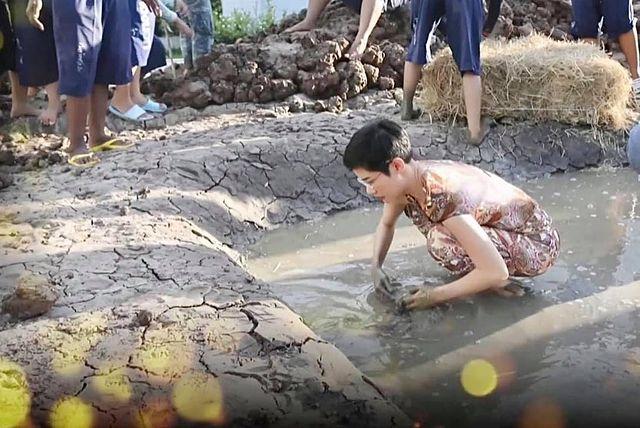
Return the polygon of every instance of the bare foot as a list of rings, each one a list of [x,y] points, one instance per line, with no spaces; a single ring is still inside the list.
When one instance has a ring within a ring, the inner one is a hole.
[[[472,134],[469,130],[468,138],[467,140],[468,144],[475,146],[480,146],[483,142],[489,133],[490,129],[488,126],[483,126],[480,131],[475,134],[476,135]]]
[[[355,39],[351,45],[349,51],[345,55],[346,58],[350,60],[360,60],[367,46],[367,41],[362,39]]]
[[[284,30],[283,33],[302,32],[313,30],[316,27],[315,23],[310,23],[305,20],[302,21]]]
[[[23,104],[21,105],[12,105],[10,116],[13,119],[26,116],[38,116],[42,112],[38,109],[28,104]]]
[[[407,106],[403,104],[401,112],[401,119],[404,121],[409,121],[414,120],[418,118],[422,115],[422,113],[421,109],[415,109],[412,107]]]
[[[88,145],[90,148],[98,146],[106,142],[114,139],[116,137],[102,133],[101,135],[93,136],[89,136],[88,141]]]
[[[55,125],[56,122],[58,117],[59,110],[56,108],[48,108],[44,110],[43,110],[39,116],[40,121],[42,125],[49,126]]]
[[[90,151],[88,147],[85,138],[82,143],[78,144],[74,147],[70,145],[71,146],[67,149],[68,159],[68,163],[74,166],[83,167],[88,167],[92,166],[96,164],[100,161],[95,154]]]

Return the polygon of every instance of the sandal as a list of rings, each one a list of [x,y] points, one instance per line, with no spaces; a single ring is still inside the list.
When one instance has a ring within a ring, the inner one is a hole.
[[[112,105],[109,105],[109,112],[118,117],[124,120],[139,123],[143,123],[144,121],[153,119],[153,116],[149,114],[141,107],[136,104],[134,104],[130,109],[123,113]]]
[[[70,155],[67,161],[70,165],[77,167],[83,168],[87,168],[92,167],[100,163],[100,159],[99,159],[92,153],[78,153],[80,154]]]
[[[101,152],[117,150],[124,150],[129,148],[135,145],[134,143],[127,143],[117,138],[113,138],[90,148],[90,151],[94,153]]]
[[[148,98],[146,103],[140,107],[144,110],[149,113],[157,113],[161,114],[166,112],[167,110],[167,106],[166,104],[157,102],[149,98]]]

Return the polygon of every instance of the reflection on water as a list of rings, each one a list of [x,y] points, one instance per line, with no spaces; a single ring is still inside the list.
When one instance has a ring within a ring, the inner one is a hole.
[[[396,314],[373,295],[369,274],[369,260],[373,245],[372,234],[380,214],[379,207],[341,214],[322,221],[275,232],[261,241],[249,263],[252,273],[272,283],[274,292],[304,318],[317,333],[334,343],[367,375],[379,376],[425,363],[500,331],[546,307],[582,299],[640,278],[640,250],[638,194],[638,176],[629,170],[599,170],[567,174],[522,184],[524,188],[550,212],[561,235],[561,254],[556,265],[543,276],[522,281],[533,293],[521,299],[507,300],[491,295],[483,295],[431,310],[405,315]],[[629,367],[640,367],[640,350],[635,328],[639,321],[636,301],[626,301],[624,310],[607,307],[597,309],[617,314],[597,323],[579,322],[580,327],[501,354],[497,390],[481,399],[465,393],[460,381],[460,371],[447,375],[417,396],[402,395],[398,401],[418,422],[456,424],[499,421],[503,424],[519,423],[526,427],[541,409],[548,409],[548,417],[567,424],[578,423],[581,414],[591,425],[636,422],[640,419],[630,404],[636,395],[640,376],[629,376]],[[426,255],[423,236],[403,218],[385,265],[388,273],[408,287],[425,283],[440,283],[451,278]],[[586,408],[595,411],[587,417]]]

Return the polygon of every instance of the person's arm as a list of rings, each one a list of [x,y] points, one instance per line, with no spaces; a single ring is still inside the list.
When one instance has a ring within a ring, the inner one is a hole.
[[[500,12],[502,0],[488,0],[488,10],[487,15],[483,29],[483,34],[486,38],[492,32],[497,22]]]
[[[456,216],[446,219],[442,223],[453,235],[471,259],[474,265],[474,269],[461,278],[450,283],[433,288],[425,287],[416,290],[402,300],[404,305],[407,309],[423,309],[450,300],[471,295],[492,288],[501,287],[506,285],[509,274],[506,264],[487,234],[471,215],[466,214]]]
[[[41,31],[44,31],[44,27],[42,23],[39,18],[40,18],[40,14],[42,7],[42,0],[29,0],[27,4],[26,11],[26,15],[27,19],[31,24],[33,26]]]
[[[374,245],[372,263],[372,269],[381,268],[394,236],[395,226],[398,218],[403,211],[404,207],[402,204],[386,203],[384,205],[383,212],[375,233],[374,240]]]
[[[162,19],[164,19],[167,23],[172,24],[175,22],[178,17],[178,14],[169,8],[165,2],[165,0],[161,0],[158,4],[160,8],[162,15]]]

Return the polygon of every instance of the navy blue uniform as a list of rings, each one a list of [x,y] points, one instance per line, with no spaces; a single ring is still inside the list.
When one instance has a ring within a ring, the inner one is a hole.
[[[58,80],[57,58],[53,31],[52,0],[43,0],[39,19],[44,27],[44,31],[40,31],[29,23],[26,16],[27,0],[11,0],[10,5],[16,38],[16,68],[21,86],[32,87],[45,86]]]
[[[635,20],[633,12],[632,0],[572,0],[572,10],[573,14],[572,31],[573,36],[577,38],[597,38],[599,34],[600,24],[602,20],[602,31],[607,34],[610,38],[616,39],[621,35],[626,33],[632,30],[635,24]]]
[[[132,79],[131,64],[131,16],[128,1],[120,0],[53,0],[53,10],[54,32],[58,62],[60,93],[76,97],[83,97],[90,94],[95,84],[107,85],[109,84],[122,85],[130,83]]]
[[[446,28],[447,40],[453,54],[454,59],[461,73],[469,72],[477,75],[481,75],[480,48],[481,34],[483,26],[484,14],[482,0],[413,0],[411,5],[412,35],[408,48],[407,61],[416,64],[425,64],[431,61],[430,42],[442,18],[446,18]]]

